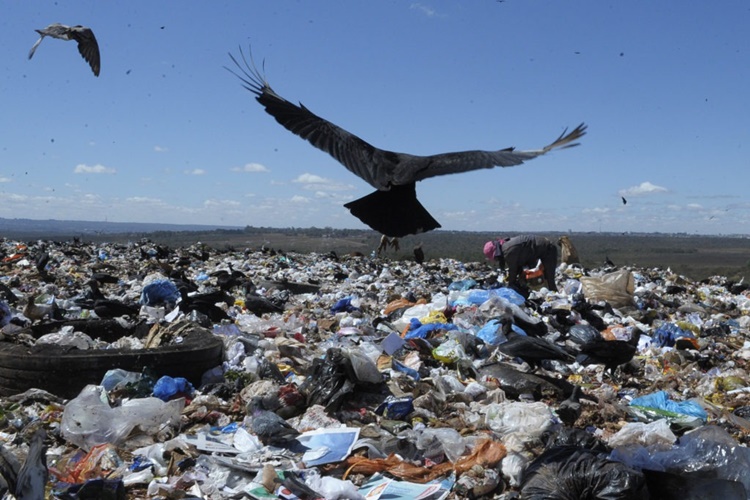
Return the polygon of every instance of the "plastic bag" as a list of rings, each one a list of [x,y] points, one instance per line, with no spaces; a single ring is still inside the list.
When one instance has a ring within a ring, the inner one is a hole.
[[[739,444],[727,431],[715,425],[706,425],[683,435],[670,450],[652,452],[647,448],[641,447],[613,450],[612,458],[634,466],[684,475],[710,477],[715,479],[742,482],[746,491],[750,491],[750,449]],[[725,498],[720,495],[713,498]]]
[[[546,451],[530,464],[522,476],[521,495],[525,500],[548,500],[552,499],[569,500],[589,499],[636,500],[649,497],[643,473],[629,467],[625,464],[611,461],[596,453],[575,447],[555,447]]]
[[[630,401],[630,406],[643,408],[649,410],[654,411],[664,416],[669,417],[679,416],[683,415],[700,418],[705,422],[708,416],[705,410],[697,403],[693,401],[689,401],[677,402],[670,400],[666,391],[658,391],[658,392],[636,398]]]
[[[148,284],[143,287],[139,303],[148,306],[155,306],[167,304],[175,304],[180,297],[180,294],[176,286],[171,280],[165,279],[158,279]]]
[[[107,443],[121,445],[136,427],[146,434],[154,435],[168,426],[175,426],[179,424],[181,412],[185,404],[184,399],[173,400],[166,403],[157,398],[152,397],[128,400],[119,407],[111,408],[107,401],[106,393],[103,386],[87,385],[77,397],[69,401],[65,407],[61,422],[62,435],[69,442],[88,451],[96,445]]]
[[[615,434],[609,438],[608,445],[613,448],[636,444],[662,450],[671,448],[677,438],[670,429],[669,424],[664,418],[651,423],[633,422],[627,423]]]
[[[582,285],[584,294],[590,301],[604,301],[616,308],[621,307],[634,306],[633,296],[635,288],[635,282],[632,273],[625,269],[611,273],[605,274],[599,277],[581,277],[580,281]]]
[[[305,484],[328,500],[337,500],[341,499],[352,500],[365,500],[365,496],[359,493],[357,487],[350,480],[343,480],[328,476],[322,476],[314,469],[306,470],[305,479]]]
[[[377,367],[370,357],[369,357],[360,350],[355,348],[348,348],[343,350],[343,354],[350,359],[356,377],[358,382],[372,383],[374,384],[382,381],[382,374],[379,372]]]
[[[178,377],[174,378],[166,375],[158,379],[155,384],[153,390],[153,395],[163,401],[168,401],[180,397],[192,397],[195,390],[192,384],[186,379],[182,377]]]
[[[529,441],[539,437],[551,427],[554,419],[551,409],[543,402],[526,403],[522,402],[505,402],[488,405],[486,416],[486,425],[500,436],[515,434],[524,441]]]
[[[425,428],[418,434],[416,444],[418,449],[420,449],[425,457],[433,458],[443,453],[450,462],[454,463],[465,453],[466,445],[464,439],[455,429],[449,428]]]

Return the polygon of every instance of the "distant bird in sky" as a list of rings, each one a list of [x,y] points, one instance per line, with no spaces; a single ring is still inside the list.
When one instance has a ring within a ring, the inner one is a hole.
[[[627,203],[627,201],[625,197],[623,196],[621,196],[621,198],[623,205],[626,205]]]
[[[73,26],[68,26],[57,23],[53,23],[45,28],[35,30],[40,36],[30,50],[28,58],[31,59],[39,45],[46,36],[64,40],[75,40],[81,55],[89,64],[95,76],[99,77],[100,71],[100,54],[98,44],[93,32],[90,28],[79,25]]]
[[[230,57],[242,74],[229,70],[243,82],[245,88],[256,95],[256,99],[275,120],[288,130],[306,140],[315,147],[330,154],[348,169],[376,189],[373,193],[344,205],[355,216],[375,231],[390,237],[398,237],[425,232],[441,227],[417,199],[415,187],[417,182],[431,177],[495,167],[507,167],[517,165],[558,148],[576,147],[576,141],[585,134],[586,124],[581,124],[569,133],[565,130],[554,142],[538,150],[516,151],[513,147],[491,151],[478,150],[446,153],[428,156],[419,156],[379,149],[332,123],[314,114],[302,104],[298,105],[288,101],[273,90],[254,64],[251,54],[249,62],[240,48],[243,65],[230,53]]]

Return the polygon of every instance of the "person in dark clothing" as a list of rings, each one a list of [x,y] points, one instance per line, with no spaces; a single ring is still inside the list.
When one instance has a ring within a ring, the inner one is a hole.
[[[544,269],[544,278],[550,291],[556,292],[555,275],[558,253],[556,245],[545,237],[530,235],[522,235],[507,239],[499,239],[485,243],[484,253],[487,258],[496,262],[500,268],[508,268],[508,285],[516,289],[521,287],[519,278],[524,267],[534,268],[540,260]]]

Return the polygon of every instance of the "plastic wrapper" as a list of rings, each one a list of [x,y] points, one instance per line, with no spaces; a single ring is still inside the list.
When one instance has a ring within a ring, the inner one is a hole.
[[[635,288],[635,282],[632,274],[629,270],[623,269],[615,272],[602,275],[598,277],[589,276],[580,278],[584,295],[591,301],[605,301],[615,308],[630,306],[634,306],[633,296]]]

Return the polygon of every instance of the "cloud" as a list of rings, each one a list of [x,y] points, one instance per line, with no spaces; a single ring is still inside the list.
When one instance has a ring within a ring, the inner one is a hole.
[[[199,175],[203,175],[207,172],[205,170],[197,168],[190,170],[185,170],[183,171],[185,175],[193,175],[197,176]]]
[[[11,182],[11,179],[7,177],[0,177],[0,183],[7,183]]]
[[[241,167],[233,167],[231,170],[235,172],[248,172],[252,173],[259,172],[269,172],[269,169],[263,165],[258,163],[248,163]]]
[[[110,167],[106,167],[100,164],[98,164],[91,166],[84,164],[79,164],[75,167],[74,172],[76,174],[116,174],[116,169]]]
[[[168,148],[156,145],[155,147],[154,145],[154,151],[158,153],[168,152]]]
[[[319,192],[320,191],[341,191],[353,189],[353,186],[336,182],[330,179],[324,178],[314,174],[305,173],[292,180],[293,183],[303,184],[303,189]]]
[[[310,199],[306,197],[298,195],[296,195],[291,198],[291,202],[294,203],[301,204],[305,204],[310,202]]]
[[[619,194],[625,196],[639,196],[659,193],[663,193],[668,192],[668,189],[660,186],[655,185],[650,182],[646,181],[637,186],[633,186],[622,190],[620,190]]]
[[[609,208],[605,207],[597,207],[593,208],[586,208],[582,210],[583,213],[588,214],[605,214],[610,212],[611,211]]]
[[[444,17],[439,15],[438,15],[436,11],[432,8],[426,5],[421,3],[415,2],[410,5],[410,9],[415,10],[421,11],[426,17]]]

